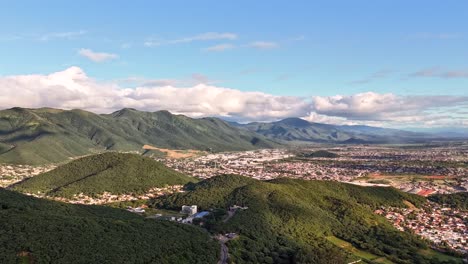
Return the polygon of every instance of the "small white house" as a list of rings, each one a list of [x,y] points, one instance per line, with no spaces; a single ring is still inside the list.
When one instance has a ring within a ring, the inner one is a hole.
[[[193,215],[197,213],[197,206],[195,205],[189,206],[183,205],[182,208],[181,213],[184,213],[189,215]]]

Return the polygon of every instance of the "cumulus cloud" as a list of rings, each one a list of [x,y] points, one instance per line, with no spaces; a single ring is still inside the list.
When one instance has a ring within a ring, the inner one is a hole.
[[[111,60],[119,58],[118,57],[118,55],[116,54],[101,52],[95,52],[90,49],[80,49],[78,52],[78,54],[91,60],[95,62],[102,62]]]
[[[468,96],[399,96],[390,93],[386,94],[382,94],[371,92],[367,92],[346,96],[341,95],[324,97],[316,96],[312,98],[312,107],[313,111],[319,114],[328,116],[341,117],[350,120],[380,121],[395,122],[422,122],[436,118],[439,114],[438,118],[447,118],[447,116],[440,116],[440,111],[447,107],[468,107]]]
[[[468,126],[468,117],[462,113],[468,111],[468,96],[400,96],[393,94],[382,94],[371,92],[352,95],[320,96],[309,98],[290,96],[279,96],[261,92],[239,90],[211,85],[205,76],[191,76],[199,81],[190,85],[181,86],[179,82],[170,79],[150,80],[136,78],[131,80],[136,82],[145,81],[144,85],[139,85],[134,88],[128,88],[114,82],[105,83],[94,80],[78,67],[72,67],[65,70],[46,75],[24,75],[0,77],[0,108],[23,107],[35,108],[42,107],[50,107],[66,109],[78,108],[100,113],[108,113],[126,107],[130,107],[147,111],[168,110],[174,113],[184,114],[193,117],[216,116],[243,122],[252,121],[271,121],[289,117],[302,117],[312,122],[343,124],[364,124],[397,126],[420,125],[461,125]]]
[[[189,87],[178,88],[170,85],[160,86],[144,86],[133,88],[124,88],[112,83],[99,83],[89,77],[79,67],[72,67],[63,71],[45,75],[29,75],[11,76],[0,78],[0,104],[4,109],[17,106],[35,108],[44,106],[67,109],[79,108],[101,113],[108,113],[126,107],[131,107],[147,111],[166,110],[195,117],[212,116],[228,117],[238,120],[274,120],[290,116],[303,116],[307,114],[309,104],[299,97],[277,96],[259,92],[247,92],[204,84],[199,84]]]

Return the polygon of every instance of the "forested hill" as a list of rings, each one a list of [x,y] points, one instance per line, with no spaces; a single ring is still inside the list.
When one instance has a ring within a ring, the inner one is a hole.
[[[429,196],[428,199],[432,201],[440,204],[446,206],[463,210],[468,210],[468,192],[459,192],[461,193],[443,194],[438,194]]]
[[[20,192],[36,193],[40,192],[50,196],[70,197],[76,194],[82,193],[91,196],[105,192],[109,192],[114,194],[133,193],[141,194],[154,187],[164,187],[170,185],[183,185],[189,182],[196,182],[197,180],[167,167],[161,163],[149,158],[134,154],[127,154],[112,152],[89,156],[75,160],[46,173],[30,178],[12,187]]]
[[[192,226],[178,224],[167,221],[150,220],[122,210],[96,206],[84,206],[67,204],[30,197],[0,188],[0,263],[54,263],[58,264],[116,263],[197,263],[201,264],[217,262],[219,251],[218,243],[210,239],[209,235],[200,229]]]
[[[363,187],[331,181],[309,181],[289,179],[279,179],[268,181],[259,181],[240,176],[225,175],[209,179],[188,187],[188,192],[171,195],[154,200],[151,206],[165,208],[178,208],[184,204],[197,204],[201,209],[218,208],[226,208],[233,205],[247,206],[248,209],[239,211],[227,222],[210,223],[209,228],[214,233],[234,232],[240,234],[239,238],[228,243],[229,250],[233,263],[346,263],[361,259],[365,262],[372,260],[378,263],[443,263],[441,259],[435,258],[436,254],[427,247],[426,243],[415,236],[405,232],[398,231],[383,217],[374,214],[374,210],[384,206],[393,206],[406,207],[405,200],[417,206],[425,202],[425,198],[401,192],[393,188],[373,187]],[[343,249],[343,244],[351,244]],[[454,263],[459,263],[457,259],[453,258]]]
[[[174,115],[166,111],[150,112],[139,111],[132,109],[125,109],[106,115],[100,115],[81,110],[73,110],[69,111],[49,108],[34,109],[14,108],[0,111],[0,163],[35,164],[40,164],[61,162],[73,157],[89,154],[97,151],[112,150],[126,150],[140,151],[145,144],[164,148],[210,150],[216,151],[233,150],[248,150],[258,148],[266,148],[277,147],[279,144],[259,134],[231,126],[226,122],[216,118],[208,118],[194,119],[181,115]]]

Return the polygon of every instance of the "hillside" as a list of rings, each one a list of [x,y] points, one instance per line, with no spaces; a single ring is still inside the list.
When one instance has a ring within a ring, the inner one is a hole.
[[[166,111],[150,112],[144,112],[126,108],[108,115],[100,115],[81,110],[72,110],[68,111],[48,108],[34,109],[14,108],[0,111],[0,163],[35,164],[55,163],[65,161],[69,158],[107,150],[140,151],[145,144],[163,148],[204,150],[209,149],[213,151],[238,150],[246,150],[258,148],[271,148],[279,145],[273,141],[255,133],[231,126],[226,122],[216,118],[193,119],[182,115],[174,115]]]
[[[415,142],[422,141],[430,136],[422,133],[417,133],[400,130],[365,126],[345,126],[325,124],[309,122],[299,118],[287,118],[276,122],[266,123],[257,122],[246,124],[233,124],[250,131],[258,133],[274,140],[293,141],[319,142],[336,143],[384,143]]]
[[[12,187],[18,191],[32,193],[40,192],[50,196],[70,197],[76,194],[82,193],[91,196],[105,192],[109,192],[114,194],[131,193],[143,193],[153,187],[163,187],[167,185],[183,185],[189,182],[194,182],[197,180],[177,172],[152,159],[134,154],[126,154],[109,152],[102,154],[94,155],[81,158],[66,164],[46,173],[31,178]]]
[[[219,245],[209,238],[208,234],[200,229],[191,226],[162,221],[148,220],[134,214],[122,210],[96,206],[87,206],[73,205],[38,199],[2,189],[0,191],[0,263],[130,263],[216,263],[219,250]]]
[[[432,195],[428,197],[429,200],[446,206],[463,210],[468,210],[468,192],[458,192],[460,193],[444,194],[438,194]]]
[[[392,188],[364,187],[335,182],[294,180],[290,179],[277,179],[269,181],[258,181],[239,176],[225,175],[212,178],[189,187],[189,192],[176,194],[154,200],[151,206],[163,208],[177,208],[184,204],[197,204],[201,209],[216,208],[226,208],[233,205],[248,206],[247,210],[238,211],[228,222],[211,223],[209,229],[214,233],[234,232],[240,234],[239,238],[228,242],[229,251],[234,263],[346,263],[362,259],[367,262],[376,261],[383,261],[387,263],[444,263],[437,259],[430,259],[426,243],[411,234],[398,231],[385,219],[372,212],[381,206],[396,206],[405,207],[405,200],[417,205],[424,203],[424,198],[404,193]],[[348,243],[347,250],[341,249],[338,244]]]

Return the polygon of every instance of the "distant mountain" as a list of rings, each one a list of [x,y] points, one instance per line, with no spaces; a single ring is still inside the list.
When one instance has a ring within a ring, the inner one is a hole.
[[[175,171],[167,167],[161,163],[149,158],[134,154],[128,154],[107,152],[103,154],[89,156],[72,161],[53,170],[28,179],[14,186],[13,189],[23,192],[34,193],[40,192],[49,196],[71,197],[72,195],[82,193],[89,196],[105,192],[109,192],[114,194],[137,193],[144,193],[154,187],[163,187],[169,185],[182,185],[192,182],[197,182],[197,180]]]
[[[440,254],[428,249],[427,243],[410,233],[398,231],[384,218],[373,213],[382,206],[406,207],[409,202],[416,206],[420,206],[426,198],[401,192],[393,188],[375,187],[365,187],[330,181],[309,181],[283,178],[267,181],[261,181],[235,175],[222,175],[205,180],[189,187],[186,192],[158,198],[153,201],[152,207],[174,209],[186,204],[197,204],[201,209],[218,208],[227,208],[236,205],[248,208],[244,210],[239,210],[227,221],[212,222],[207,220],[208,230],[217,233],[234,232],[240,236],[227,244],[232,263],[349,263],[360,260],[366,263],[443,263],[448,259],[452,259],[453,263],[461,263],[461,259],[444,256],[444,260],[435,257]]]
[[[210,238],[208,233],[192,226],[144,218],[135,214],[122,210],[99,206],[89,206],[75,205],[34,198],[0,188],[0,263],[140,263],[196,263],[201,264],[217,262],[219,253],[219,244]]]
[[[81,110],[74,110],[68,111],[48,108],[34,109],[14,108],[0,111],[0,163],[39,164],[61,162],[74,157],[107,150],[117,150],[130,151],[141,150],[142,146],[146,144],[164,148],[210,150],[216,151],[235,150],[245,150],[276,147],[277,143],[258,134],[231,126],[225,121],[215,118],[208,118],[194,119],[181,115],[174,115],[166,111],[150,112],[144,112],[131,109],[122,109],[111,114],[101,115]]]
[[[245,124],[232,124],[250,131],[258,133],[274,140],[293,141],[302,141],[332,143],[348,143],[352,144],[359,143],[384,143],[417,142],[429,138],[429,135],[425,134],[393,129],[365,126],[348,126],[324,124],[311,122],[298,118],[289,118],[278,121],[269,123],[256,122]]]

